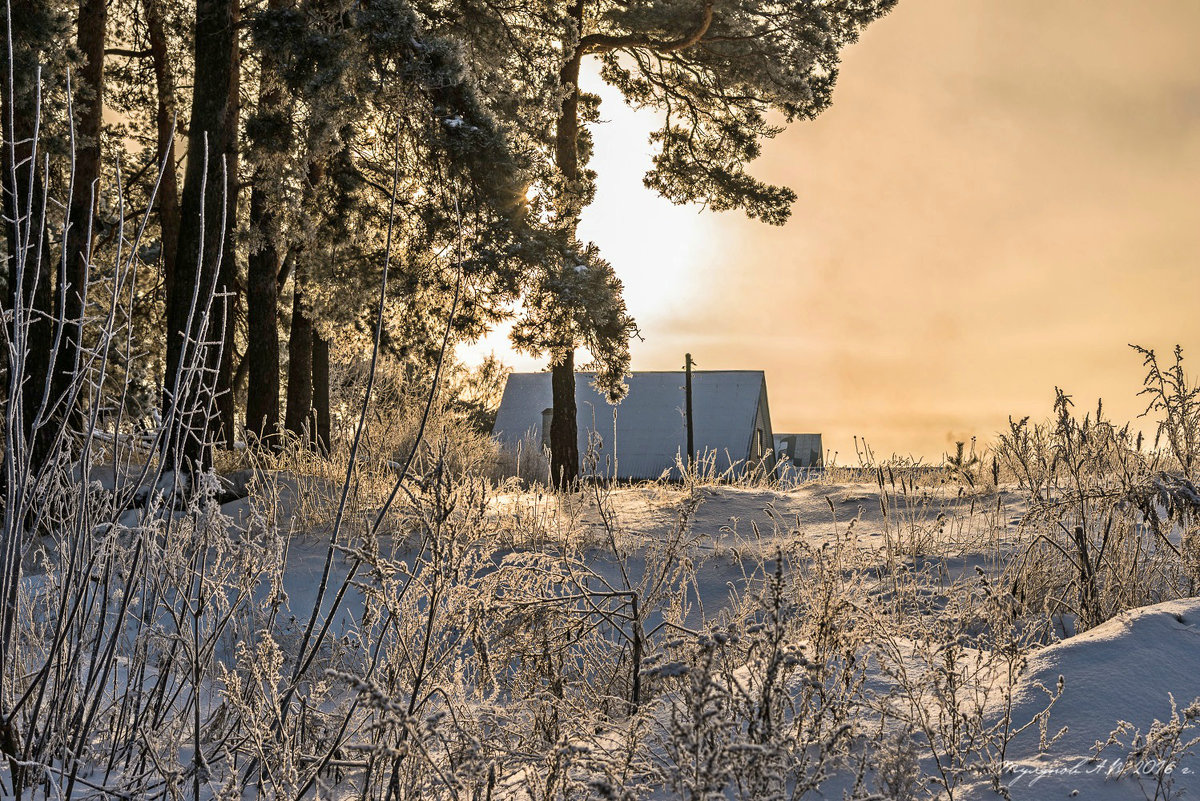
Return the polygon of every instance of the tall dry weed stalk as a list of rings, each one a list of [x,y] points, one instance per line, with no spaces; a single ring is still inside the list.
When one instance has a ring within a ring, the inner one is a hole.
[[[1145,452],[1128,424],[1119,427],[1104,417],[1102,406],[1078,419],[1071,397],[1058,389],[1051,424],[1035,424],[1026,419],[1011,421],[1009,431],[1000,437],[997,457],[1028,498],[1029,508],[1020,525],[1029,541],[1025,553],[1010,566],[1009,580],[1018,599],[1027,610],[1041,610],[1059,619],[1064,632],[1095,626],[1123,610],[1181,596],[1196,586],[1195,560],[1190,557],[1200,496],[1190,477],[1179,469],[1192,461],[1186,453]],[[1170,429],[1187,427],[1179,420],[1163,423]],[[1171,404],[1170,409],[1186,410],[1186,404]],[[1180,390],[1185,396],[1192,391],[1183,386]],[[1152,384],[1156,369],[1146,381]]]

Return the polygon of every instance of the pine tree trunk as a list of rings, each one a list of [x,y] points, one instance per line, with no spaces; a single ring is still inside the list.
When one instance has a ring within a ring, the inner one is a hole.
[[[218,289],[221,312],[219,320],[223,345],[221,351],[217,380],[216,417],[213,421],[213,440],[232,448],[236,438],[236,402],[233,383],[236,331],[236,310],[239,304],[236,258],[237,250],[236,237],[239,193],[238,186],[239,143],[237,131],[240,108],[240,50],[235,36],[231,56],[229,94],[229,105],[232,121],[233,134],[227,142],[225,156],[229,188],[226,194],[226,219],[225,238],[218,276]],[[235,2],[233,12],[235,27],[240,16],[240,6]]]
[[[271,196],[262,184],[269,177],[259,174],[251,192],[250,207],[250,226],[259,247],[249,255],[247,271],[247,347],[246,358],[249,388],[246,398],[246,426],[249,433],[267,447],[275,448],[278,444],[280,404],[280,366],[278,320],[278,298],[281,257]],[[279,111],[283,95],[277,85],[277,61],[268,49],[261,53],[259,112],[269,114]],[[281,0],[271,0],[269,6],[273,9],[282,6]]]
[[[35,470],[44,462],[53,440],[52,426],[44,425],[35,431],[36,418],[52,372],[51,356],[53,307],[52,286],[54,278],[42,210],[45,193],[42,175],[32,162],[36,107],[33,65],[38,62],[40,41],[35,31],[43,9],[29,0],[15,0],[10,4],[13,52],[4,52],[3,69],[13,71],[14,86],[11,94],[6,80],[0,90],[0,162],[7,284],[4,300],[5,311],[12,315],[21,298],[21,321],[9,317],[7,340],[25,354],[20,364],[7,364],[10,373],[20,367],[22,384],[15,396],[8,397],[9,404],[21,402],[20,426],[10,433],[14,441],[21,438]],[[14,455],[6,450],[5,459]]]
[[[285,413],[285,429],[298,437],[307,445],[313,444],[315,433],[312,416],[313,408],[313,337],[312,312],[307,296],[308,275],[305,270],[303,248],[299,246],[293,248],[288,261],[293,261],[294,285],[292,323],[289,335],[289,352],[287,398]],[[317,160],[310,162],[304,196],[305,207],[314,202],[325,175],[325,164]]]
[[[560,487],[567,487],[579,477],[579,463],[575,397],[574,352],[572,347],[567,353],[555,354],[557,360],[552,367],[551,467],[553,479]],[[560,83],[566,92],[556,127],[556,164],[566,184],[565,198],[558,212],[573,229],[578,225],[579,163],[578,143],[579,127],[578,111],[579,99],[579,78],[582,53],[578,46],[564,64],[560,73]],[[578,32],[582,34],[583,16],[583,0],[576,0],[569,9]]]
[[[156,198],[161,238],[161,259],[165,297],[170,297],[178,246],[179,216],[179,193],[175,153],[176,107],[174,74],[170,60],[163,19],[162,0],[143,0],[157,95],[156,122],[156,163],[163,168]]]
[[[214,402],[219,368],[218,349],[206,343],[224,335],[226,323],[213,293],[219,291],[220,253],[227,234],[221,224],[228,194],[236,191],[236,174],[227,169],[224,160],[236,136],[236,109],[231,105],[236,39],[236,2],[232,0],[197,0],[195,40],[195,74],[186,171],[181,201],[176,271],[168,299],[166,366],[164,378],[163,419],[169,430],[164,442],[164,457],[169,467],[188,472],[211,465],[211,445],[208,412]],[[192,314],[193,292],[199,305]],[[201,325],[210,316],[208,330]]]
[[[64,327],[55,372],[53,400],[66,402],[75,381],[76,363],[82,343],[84,300],[93,235],[92,231],[101,161],[100,144],[103,103],[103,69],[107,5],[106,0],[81,0],[77,26],[77,47],[84,60],[73,93],[78,116],[68,227],[55,297],[62,310],[58,323]],[[80,421],[76,407],[62,410],[62,419],[76,427]]]
[[[39,211],[45,193],[40,174],[33,177],[32,205],[29,196],[29,161],[22,163],[23,153],[27,158],[29,148],[17,145],[16,193],[12,192],[10,152],[6,142],[2,147],[3,191],[8,279],[4,308],[10,313],[17,308],[18,292],[21,299],[21,321],[10,318],[8,338],[24,356],[21,366],[21,386],[19,392],[21,407],[19,434],[30,454],[30,464],[36,471],[49,455],[54,433],[53,426],[43,423],[34,428],[52,370],[53,329],[50,322],[53,318],[53,271],[47,247],[38,248],[38,238],[46,239]],[[28,209],[33,208],[33,221],[29,221]],[[17,370],[18,364],[8,364],[9,370]],[[16,275],[19,262],[21,266],[20,280]]]
[[[320,453],[328,455],[331,445],[330,377],[329,342],[314,330],[313,336],[312,359],[313,416],[315,424],[315,446]]]
[[[280,271],[280,255],[270,231],[272,224],[268,195],[256,186],[251,192],[250,226],[261,237],[259,249],[249,255],[247,279],[247,347],[246,356],[248,379],[246,402],[246,425],[248,432],[264,445],[274,448],[278,443],[280,404],[280,356],[279,352],[277,279]]]
[[[553,479],[559,486],[565,487],[578,478],[579,466],[578,439],[576,414],[574,361],[573,354],[568,354],[561,363],[552,366],[552,383],[553,403],[550,436],[551,460],[551,471]]]
[[[285,429],[306,443],[312,442],[308,424],[311,419],[313,392],[313,331],[311,322],[305,309],[304,292],[306,283],[301,269],[297,269],[295,276],[292,319],[288,346],[289,354]]]

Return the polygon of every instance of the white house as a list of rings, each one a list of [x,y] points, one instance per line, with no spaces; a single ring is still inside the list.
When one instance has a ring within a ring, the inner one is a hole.
[[[635,372],[628,377],[629,395],[617,406],[611,406],[592,385],[594,373],[576,373],[576,397],[579,450],[582,458],[593,434],[598,442],[596,474],[612,479],[656,479],[665,474],[678,479],[677,459],[687,463],[685,377],[683,372]],[[762,466],[774,470],[773,440],[764,372],[760,371],[693,371],[693,435],[697,460],[713,460],[717,472]],[[523,440],[547,445],[552,402],[551,373],[515,373],[509,376],[492,433],[507,450],[514,451]]]

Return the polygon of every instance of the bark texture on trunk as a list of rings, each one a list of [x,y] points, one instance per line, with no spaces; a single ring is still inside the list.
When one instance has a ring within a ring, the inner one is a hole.
[[[256,178],[250,197],[250,227],[258,247],[249,255],[247,269],[247,346],[246,359],[249,389],[246,398],[246,428],[249,433],[265,446],[275,448],[278,444],[280,405],[280,367],[278,309],[282,257],[271,196],[262,184],[271,177],[260,174]],[[278,85],[278,61],[269,49],[260,54],[261,71],[258,109],[260,114],[272,115],[282,111],[283,95]],[[283,0],[270,0],[268,8],[277,9],[284,5]],[[285,150],[291,138],[290,130],[280,148]]]
[[[177,254],[180,216],[179,195],[174,136],[177,124],[176,119],[175,77],[169,57],[168,44],[164,26],[162,0],[143,0],[157,95],[156,112],[156,161],[163,169],[156,198],[161,240],[161,260],[165,298],[170,298]]]
[[[575,397],[574,352],[573,346],[567,353],[555,355],[557,360],[552,367],[551,467],[553,479],[560,487],[567,487],[579,477],[579,462]],[[556,126],[555,149],[556,164],[566,184],[566,198],[557,213],[566,218],[573,230],[578,223],[580,187],[578,142],[579,130],[579,83],[582,49],[578,45],[560,70],[560,83],[566,92]],[[569,9],[577,31],[581,34],[584,14],[583,0],[576,0]]]
[[[560,486],[565,487],[578,478],[579,462],[575,393],[574,359],[573,354],[568,354],[561,363],[552,366],[552,383],[553,401],[550,436],[551,458],[551,469],[553,480]]]
[[[11,314],[20,306],[20,319],[9,317],[8,336],[19,354],[19,363],[7,364],[10,381],[18,369],[20,384],[9,398],[9,403],[21,402],[18,427],[9,432],[20,451],[28,456],[35,471],[48,455],[54,436],[53,426],[36,424],[47,386],[53,375],[52,352],[53,287],[54,271],[50,257],[44,216],[45,188],[42,175],[34,162],[35,98],[36,88],[31,68],[39,59],[41,41],[23,32],[40,25],[43,9],[30,0],[13,0],[8,7],[14,37],[12,52],[5,46],[2,62],[6,74],[12,69],[14,86],[10,94],[7,78],[0,87],[0,170],[7,277],[4,307]],[[16,455],[7,451],[5,459]]]
[[[100,143],[104,87],[103,70],[107,5],[106,0],[80,0],[76,43],[83,60],[74,91],[74,106],[78,113],[70,205],[63,257],[55,296],[61,313],[58,319],[63,328],[60,352],[56,363],[54,401],[67,404],[74,382],[77,358],[82,344],[84,303],[93,238],[93,225],[101,162]],[[80,422],[76,408],[63,407],[55,417],[75,426]]]
[[[247,275],[247,343],[246,360],[248,379],[246,402],[246,426],[249,433],[264,445],[274,448],[278,443],[280,404],[280,363],[278,321],[278,277],[280,270],[280,255],[273,237],[268,233],[272,223],[267,194],[257,187],[252,189],[250,203],[250,224],[262,237],[258,250],[249,255]]]
[[[311,442],[311,418],[313,395],[312,371],[313,361],[313,328],[305,307],[304,293],[306,282],[302,270],[297,270],[295,275],[292,318],[288,344],[289,354],[285,429],[306,443]]]
[[[329,454],[331,444],[330,377],[329,342],[318,333],[314,331],[313,335],[312,360],[313,416],[315,424],[315,446],[320,453]]]
[[[216,408],[217,414],[212,423],[213,441],[232,447],[236,438],[236,404],[233,383],[236,334],[236,311],[240,304],[236,262],[237,248],[236,238],[239,190],[238,168],[239,162],[239,146],[237,132],[240,109],[240,49],[235,35],[231,55],[228,107],[231,115],[232,135],[226,143],[225,158],[228,180],[225,208],[226,222],[222,255],[218,275],[218,305],[220,312],[218,319],[223,345],[218,366]],[[235,2],[233,9],[233,22],[236,27],[240,16],[240,6]]]
[[[215,411],[218,376],[221,366],[215,342],[225,335],[225,322],[221,304],[214,294],[220,291],[221,251],[227,236],[222,224],[229,193],[236,192],[236,174],[227,168],[224,156],[231,151],[236,134],[236,110],[231,89],[236,58],[236,2],[232,0],[197,0],[195,40],[195,74],[186,171],[181,201],[176,271],[168,299],[166,367],[164,379],[163,418],[170,430],[164,444],[167,463],[186,472],[211,464],[210,411]],[[193,314],[193,293],[197,299]]]
[[[292,325],[289,334],[289,356],[284,427],[286,431],[299,437],[305,445],[312,446],[317,434],[313,417],[313,386],[314,330],[311,304],[307,296],[309,277],[304,263],[308,260],[302,246],[294,246],[288,256],[294,278]],[[304,199],[306,205],[312,203],[325,177],[325,164],[319,160],[309,163]],[[280,273],[280,278],[285,279],[284,268]]]
[[[44,414],[43,400],[54,369],[52,354],[54,333],[51,323],[54,311],[52,284],[54,277],[47,247],[38,247],[46,238],[40,211],[44,195],[44,186],[40,174],[30,175],[29,147],[16,146],[16,192],[13,191],[11,151],[6,143],[2,148],[3,194],[8,275],[5,307],[10,313],[20,308],[20,314],[10,318],[8,336],[17,350],[19,363],[6,365],[10,371],[19,371],[20,386],[10,401],[20,398],[19,430],[12,432],[15,440],[18,435],[35,471],[49,454],[54,436],[53,426],[37,419]],[[18,121],[16,130],[23,130]],[[8,130],[8,119],[3,123]]]

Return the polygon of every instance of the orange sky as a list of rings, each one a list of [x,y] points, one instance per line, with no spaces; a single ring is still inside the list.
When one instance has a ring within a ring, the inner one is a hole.
[[[852,435],[865,436],[878,454],[911,454],[936,460],[960,438],[991,439],[1010,415],[1046,417],[1057,384],[1090,408],[1101,395],[1111,414],[1127,420],[1139,412],[1140,361],[1126,343],[1140,343],[1167,352],[1178,341],[1200,367],[1200,167],[1200,74],[1195,61],[1200,30],[1200,2],[1185,0],[905,0],[846,53],[832,108],[816,121],[795,125],[768,146],[754,174],[792,187],[800,196],[789,224],[775,229],[734,214],[673,207],[641,187],[653,117],[629,111],[607,90],[597,137],[598,200],[585,214],[582,236],[596,241],[627,285],[627,300],[646,341],[634,343],[633,369],[676,369],[690,350],[701,368],[765,369],[775,431],[820,431],[842,462],[853,461]],[[539,363],[506,351],[502,333],[471,350],[493,350],[519,369],[539,369]]]

